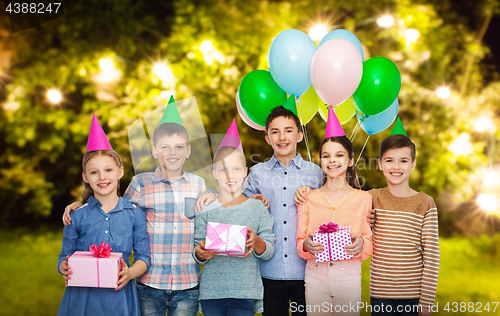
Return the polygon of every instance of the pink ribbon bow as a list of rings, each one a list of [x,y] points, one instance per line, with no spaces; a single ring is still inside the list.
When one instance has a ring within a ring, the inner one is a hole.
[[[93,245],[89,246],[89,251],[92,252],[95,257],[100,258],[106,258],[110,257],[112,248],[111,249],[109,244],[105,244],[105,242],[104,240],[100,246]]]
[[[337,232],[339,229],[337,224],[330,222],[327,224],[321,225],[318,230],[318,232],[322,234],[329,233]]]

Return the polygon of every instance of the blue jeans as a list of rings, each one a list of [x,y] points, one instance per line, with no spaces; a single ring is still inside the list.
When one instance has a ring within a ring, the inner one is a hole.
[[[419,299],[387,299],[370,297],[370,304],[372,308],[371,316],[418,316],[419,310],[420,310],[418,306]]]
[[[176,291],[155,289],[137,281],[136,285],[138,293],[140,308],[142,316],[164,316],[168,310],[168,316],[196,316],[198,309],[198,301],[199,293],[198,286],[190,289]]]
[[[254,299],[242,299],[228,298],[226,299],[217,299],[201,300],[202,309],[205,316],[231,316],[235,315],[240,316],[254,316]]]

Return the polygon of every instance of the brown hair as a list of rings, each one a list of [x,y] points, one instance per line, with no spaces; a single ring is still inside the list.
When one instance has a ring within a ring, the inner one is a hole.
[[[157,146],[157,142],[159,138],[161,138],[165,136],[171,136],[175,134],[179,135],[180,136],[184,136],[186,140],[186,143],[189,143],[189,136],[184,126],[176,123],[166,122],[168,123],[163,123],[156,127],[153,133],[153,146]]]
[[[335,142],[341,144],[348,153],[348,159],[352,159],[354,155],[354,151],[353,146],[350,140],[345,136],[335,137],[325,138],[320,145],[319,149],[319,153],[321,156],[322,149],[324,145],[328,142]],[[361,189],[358,178],[355,165],[354,164],[350,167],[348,167],[346,174],[346,179],[349,185],[356,189]],[[325,184],[327,179],[325,176],[324,182]]]
[[[83,155],[82,166],[83,172],[85,172],[85,168],[88,161],[94,157],[101,155],[107,155],[113,158],[117,164],[118,167],[123,167],[123,164],[118,154],[113,150],[96,150],[92,151],[86,152],[84,156]],[[89,183],[84,182],[84,191],[82,194],[82,202],[85,204],[90,196],[94,193]],[[117,195],[119,196],[120,188],[120,182],[118,181],[117,191]]]
[[[244,154],[239,148],[237,148],[230,146],[222,146],[215,152],[214,157],[213,170],[215,170],[215,166],[217,162],[221,161],[233,153],[238,153],[241,155],[245,168],[246,166],[246,162]]]
[[[380,146],[380,152],[379,150],[380,160],[383,156],[388,150],[401,148],[406,147],[410,147],[412,163],[415,159],[416,155],[416,149],[415,144],[411,141],[409,137],[401,134],[395,134],[397,135],[392,135],[383,140]]]
[[[278,106],[271,110],[271,112],[268,116],[266,120],[265,127],[267,132],[269,130],[269,126],[273,120],[279,117],[291,118],[294,122],[296,125],[298,130],[300,131],[300,121],[298,117],[292,111],[285,108],[281,105],[282,106]]]

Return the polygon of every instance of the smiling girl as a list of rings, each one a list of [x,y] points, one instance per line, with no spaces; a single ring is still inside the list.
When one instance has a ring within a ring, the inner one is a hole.
[[[274,248],[275,236],[272,230],[274,221],[266,207],[261,201],[245,197],[242,193],[242,186],[247,173],[243,152],[238,148],[227,146],[222,146],[215,152],[213,174],[220,186],[220,194],[217,200],[206,206],[204,212],[196,214],[194,243],[196,248],[193,255],[198,263],[205,264],[200,277],[200,299],[204,315],[210,316],[229,315],[252,315],[262,311],[263,288],[259,265],[259,259],[268,260],[274,255]],[[205,241],[207,222],[212,222],[248,226],[248,234],[246,244],[247,251],[244,257],[214,256],[213,252],[205,250]]]
[[[88,251],[91,245],[100,245],[103,241],[111,246],[112,252],[121,252],[126,260],[121,259],[121,269],[119,273],[116,288],[66,287],[57,315],[140,315],[139,303],[134,278],[141,276],[148,268],[150,264],[150,249],[145,216],[143,211],[118,195],[119,189],[119,181],[124,173],[123,164],[117,153],[113,151],[97,120],[94,115],[86,153],[83,158],[82,166],[83,170],[82,175],[85,187],[82,197],[84,205],[73,213],[71,225],[65,226],[61,253],[58,260],[58,270],[64,277],[67,283],[73,273],[68,265],[68,258],[76,251]],[[134,265],[130,266],[129,259],[133,248],[134,252]]]
[[[336,310],[338,314],[347,315],[359,315],[358,311],[352,312],[351,306],[355,306],[361,299],[361,260],[367,259],[372,253],[371,231],[365,217],[372,205],[372,199],[370,194],[360,190],[353,159],[353,145],[346,136],[326,137],[321,144],[319,150],[321,157],[321,166],[326,177],[324,185],[320,189],[311,191],[306,202],[298,207],[299,214],[297,236],[297,248],[299,256],[307,260],[305,275],[305,292],[308,315],[334,315]],[[351,259],[327,262],[316,262],[316,255],[323,252],[324,248],[321,243],[315,242],[311,239],[320,226],[332,222],[342,226],[350,226],[353,244],[345,246],[346,253],[355,257]],[[329,306],[326,310],[322,306]]]

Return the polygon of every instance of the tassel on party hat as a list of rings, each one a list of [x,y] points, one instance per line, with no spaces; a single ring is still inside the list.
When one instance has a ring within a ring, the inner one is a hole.
[[[239,149],[243,151],[238,131],[235,119],[234,118],[220,146],[220,147],[227,146],[234,147]]]
[[[176,123],[180,125],[183,125],[182,121],[179,114],[176,104],[174,100],[173,96],[171,96],[166,108],[160,121],[159,125],[163,124],[164,123]]]
[[[337,117],[335,114],[332,106],[329,106],[329,111],[325,134],[325,138],[344,136],[345,136],[345,134]]]
[[[87,145],[86,152],[98,150],[113,150],[95,114],[93,114]]]
[[[390,136],[399,134],[407,136],[407,135],[401,121],[399,117],[398,117],[395,122],[390,134]]]

